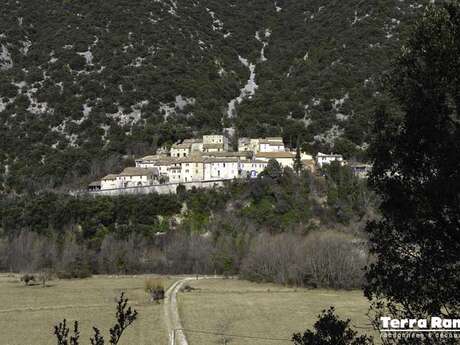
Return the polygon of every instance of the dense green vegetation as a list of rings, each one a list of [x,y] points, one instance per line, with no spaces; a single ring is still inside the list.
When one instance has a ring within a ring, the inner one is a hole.
[[[76,196],[61,193],[43,192],[34,195],[8,196],[0,199],[1,234],[5,236],[13,236],[24,229],[48,236],[58,237],[68,232],[74,232],[80,241],[90,241],[103,238],[110,233],[124,239],[133,233],[152,238],[157,232],[164,232],[177,229],[190,233],[202,234],[210,230],[243,233],[245,228],[252,228],[259,232],[307,232],[322,224],[347,224],[361,220],[370,210],[375,202],[366,187],[366,182],[353,176],[350,169],[337,164],[333,164],[324,171],[324,176],[315,176],[305,172],[298,176],[289,168],[272,177],[267,175],[254,180],[229,182],[226,187],[212,190],[194,190],[173,195],[125,195],[113,197],[80,195]]]
[[[371,149],[374,166],[370,179],[372,188],[383,198],[380,208],[381,218],[369,223],[366,229],[369,234],[371,251],[378,260],[368,269],[365,290],[366,295],[374,303],[376,325],[379,315],[388,315],[394,318],[410,315],[417,319],[428,318],[435,314],[445,319],[460,314],[460,301],[459,297],[460,273],[458,258],[460,247],[460,185],[459,181],[460,169],[458,154],[460,147],[460,2],[454,1],[444,6],[429,8],[419,20],[407,44],[407,49],[398,59],[390,79],[391,92],[401,105],[402,115],[383,108],[378,113],[375,129],[376,134]],[[397,344],[453,344],[458,340],[427,337],[419,340],[403,339]]]
[[[313,150],[334,148],[348,155],[362,155],[361,148],[367,140],[370,116],[376,102],[390,103],[379,92],[379,77],[389,66],[390,59],[398,50],[401,36],[426,0],[341,1],[307,0],[297,1],[243,0],[191,0],[135,1],[116,0],[87,2],[82,0],[8,1],[3,2],[0,20],[0,189],[4,192],[26,192],[50,188],[79,186],[127,164],[131,156],[154,152],[157,147],[200,132],[218,131],[233,126],[239,136],[283,135],[285,142],[293,147],[299,135]],[[238,96],[249,76],[249,69],[239,61],[238,55],[255,64],[258,88],[252,98],[246,98],[237,108],[237,117],[227,118],[228,102]]]
[[[248,279],[303,285],[342,287],[360,286],[366,257],[355,248],[360,243],[365,243],[362,231],[366,220],[372,214],[376,200],[366,187],[366,181],[357,179],[348,168],[334,164],[317,176],[304,172],[298,175],[291,169],[280,170],[278,164],[269,164],[269,168],[255,180],[229,182],[225,187],[208,190],[181,191],[173,195],[144,195],[108,197],[83,195],[73,196],[64,193],[42,192],[32,195],[0,197],[0,270],[34,272],[46,269],[52,270],[62,277],[85,276],[92,273],[133,273],[138,272],[243,274]],[[312,268],[325,264],[322,252],[333,252],[338,261],[333,271]],[[277,268],[278,262],[268,263],[275,254],[286,256],[286,263]],[[281,274],[287,266],[297,267]],[[273,268],[268,273],[264,268],[268,264]]]

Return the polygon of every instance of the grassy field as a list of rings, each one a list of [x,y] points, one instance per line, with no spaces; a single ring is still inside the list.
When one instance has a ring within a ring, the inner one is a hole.
[[[123,290],[134,307],[139,311],[139,317],[134,326],[128,330],[122,341],[122,345],[167,345],[167,334],[165,325],[163,304],[151,304],[143,289],[146,276],[112,277],[101,276],[80,280],[58,280],[49,282],[49,286],[44,288],[40,285],[27,287],[20,283],[17,276],[0,275],[0,345],[54,345],[53,325],[65,318],[72,323],[74,319],[80,321],[82,344],[88,344],[93,324],[98,327],[108,339],[108,328],[113,324],[116,299]],[[369,323],[366,315],[368,304],[360,291],[344,291],[293,289],[270,284],[257,284],[233,279],[225,280],[218,279],[193,281],[189,284],[197,290],[178,293],[179,309],[184,329],[206,331],[236,335],[248,335],[266,338],[289,339],[293,332],[301,331],[311,327],[322,309],[334,305],[342,318],[350,317],[356,326],[367,327]],[[225,344],[223,336],[199,333],[188,332],[186,332],[190,345],[207,345],[216,344],[239,345],[274,345],[293,344],[289,341],[274,341],[228,337]],[[165,281],[167,287],[179,278],[167,277]]]
[[[369,321],[366,315],[368,308],[368,303],[360,291],[313,290],[287,288],[268,284],[258,284],[237,280],[201,280],[190,283],[196,290],[178,295],[182,324],[185,329],[200,330],[237,335],[248,335],[266,338],[289,339],[294,332],[302,331],[312,326],[320,312],[332,304],[341,318],[351,318],[356,326],[363,327],[369,327]],[[190,332],[186,332],[190,345],[226,344],[231,345],[261,344],[268,345],[276,345],[293,344],[289,341],[277,340],[273,341],[227,337],[226,342],[222,336]]]
[[[82,344],[89,344],[89,338],[92,333],[93,324],[101,329],[106,339],[108,338],[108,330],[113,323],[115,312],[115,300],[123,290],[131,303],[139,311],[139,319],[132,328],[127,330],[126,336],[122,340],[122,345],[167,345],[167,337],[164,321],[163,305],[152,304],[143,290],[145,276],[125,277],[114,277],[100,276],[87,279],[67,281],[63,280],[49,281],[49,287],[35,286],[27,287],[18,282],[18,277],[0,276],[0,345],[40,345],[57,344],[53,335],[53,325],[65,318],[70,321],[80,320]],[[174,282],[173,278],[165,278],[168,286]]]

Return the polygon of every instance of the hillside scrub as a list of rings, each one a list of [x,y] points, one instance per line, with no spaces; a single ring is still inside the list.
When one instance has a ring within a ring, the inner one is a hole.
[[[99,273],[116,274],[149,273],[192,274],[210,274],[241,275],[252,280],[304,286],[325,286],[345,288],[358,286],[361,278],[361,268],[367,259],[362,244],[362,229],[366,220],[373,215],[375,197],[366,190],[365,181],[354,177],[348,168],[336,164],[324,169],[319,177],[305,172],[297,176],[291,169],[280,170],[276,175],[266,174],[254,180],[229,182],[225,187],[208,190],[193,190],[175,195],[146,195],[109,197],[73,196],[48,192],[30,196],[7,197],[0,200],[1,229],[0,252],[0,269],[5,271],[28,272],[51,270],[60,278],[77,278]]]
[[[300,136],[311,151],[339,149],[348,157],[365,155],[363,143],[369,142],[370,117],[377,103],[395,104],[381,93],[380,76],[389,69],[391,59],[398,51],[407,28],[429,0],[351,0],[346,2],[317,0],[279,1],[277,9],[272,0],[206,0],[195,2],[189,0],[163,1],[140,0],[133,3],[120,0],[70,1],[46,1],[4,1],[0,15],[0,151],[0,191],[21,193],[57,188],[75,188],[122,168],[135,156],[154,153],[158,148],[201,133],[220,132],[225,128],[235,127],[237,136],[257,137],[281,135],[288,146],[293,147]],[[228,115],[229,102],[237,97],[249,78],[250,71],[241,58],[255,65],[256,93],[236,106],[236,114]]]

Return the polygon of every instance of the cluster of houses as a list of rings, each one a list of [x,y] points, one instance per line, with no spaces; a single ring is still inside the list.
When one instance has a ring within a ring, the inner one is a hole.
[[[296,153],[286,148],[281,137],[257,138],[239,138],[238,143],[238,151],[229,150],[228,138],[223,135],[205,135],[200,139],[186,139],[181,142],[173,144],[169,151],[163,151],[154,155],[146,156],[136,160],[136,166],[127,168],[118,174],[110,174],[95,182],[90,185],[90,190],[104,190],[151,186],[168,183],[173,184],[219,180],[228,180],[240,178],[255,178],[266,168],[269,161],[273,159],[279,162],[282,167],[293,167]],[[321,167],[325,164],[329,164],[333,161],[344,163],[343,157],[338,154],[326,154],[318,153],[315,161],[311,155],[301,152],[301,158],[304,168],[313,172],[316,166]]]

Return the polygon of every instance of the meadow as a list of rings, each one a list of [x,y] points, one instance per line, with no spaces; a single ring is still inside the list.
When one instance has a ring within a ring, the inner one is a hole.
[[[252,344],[276,345],[293,344],[289,340],[294,332],[303,332],[306,328],[311,328],[322,310],[334,306],[338,315],[342,318],[351,318],[355,326],[359,327],[358,331],[375,335],[369,328],[370,324],[367,314],[369,303],[364,297],[361,291],[345,291],[314,289],[295,289],[272,284],[261,284],[233,279],[226,280],[204,280],[194,281],[189,284],[194,290],[178,295],[180,313],[183,327],[190,345],[207,345],[216,344],[243,345]],[[243,335],[267,339],[243,338],[238,337]],[[224,333],[236,336],[224,336],[208,333]],[[199,333],[194,331],[210,331],[205,333]]]
[[[182,291],[177,296],[182,323],[190,345],[204,345],[219,344],[236,345],[257,344],[274,345],[293,344],[288,340],[294,332],[302,331],[312,326],[320,312],[331,305],[335,306],[338,314],[343,318],[352,318],[354,325],[365,328],[370,326],[366,314],[369,304],[360,291],[312,290],[290,288],[272,284],[260,284],[234,279],[210,279],[187,282],[193,288],[188,292]],[[147,276],[96,276],[88,279],[72,280],[54,280],[49,282],[47,288],[40,285],[26,286],[18,280],[20,276],[0,275],[0,345],[51,345],[56,343],[53,333],[53,325],[65,318],[71,323],[79,319],[81,327],[81,344],[89,344],[89,338],[92,334],[92,326],[98,326],[107,340],[109,327],[113,324],[115,309],[115,301],[122,291],[126,293],[130,304],[139,311],[139,318],[122,339],[121,345],[167,345],[168,341],[163,304],[152,303],[144,291],[144,283]],[[163,277],[166,287],[181,277]],[[264,338],[273,338],[279,340],[267,340],[236,337],[242,335]],[[207,332],[229,334],[234,336],[212,335]]]
[[[163,305],[150,302],[148,297],[144,290],[144,282],[147,276],[121,276],[117,277],[101,276],[77,280],[54,280],[49,282],[47,288],[40,285],[27,286],[19,282],[19,276],[0,275],[0,345],[51,345],[57,344],[53,334],[53,326],[65,318],[73,325],[73,320],[79,320],[81,328],[81,344],[90,344],[89,337],[93,335],[92,326],[99,327],[105,338],[108,339],[108,329],[113,325],[115,313],[116,300],[123,290],[129,299],[129,303],[139,312],[139,317],[134,326],[126,331],[126,335],[122,338],[121,345],[165,345],[169,342],[165,326]],[[174,278],[165,277],[164,281],[168,286],[174,282]]]

